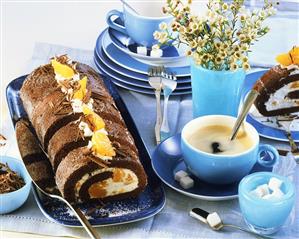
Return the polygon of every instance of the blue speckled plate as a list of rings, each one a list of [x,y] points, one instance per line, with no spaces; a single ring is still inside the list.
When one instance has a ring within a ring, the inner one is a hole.
[[[264,124],[259,118],[255,117],[255,115],[251,113],[249,113],[247,119],[248,122],[253,125],[261,136],[272,139],[281,141],[285,141],[288,142],[288,140],[283,130],[278,128],[279,127],[270,126],[265,122]],[[243,97],[249,92],[254,84],[258,78],[262,76],[266,71],[264,70],[248,74],[246,77],[245,84],[243,90]],[[295,141],[299,143],[299,131],[297,130],[298,131],[292,130],[292,135]]]
[[[233,199],[238,197],[238,186],[239,182],[227,185],[216,185],[207,183],[201,180],[196,177],[191,175],[194,180],[194,187],[186,190],[181,187],[177,181],[175,181],[174,176],[175,173],[180,170],[188,171],[185,164],[183,160],[180,144],[181,138],[181,134],[176,135],[171,137],[164,141],[158,146],[154,152],[152,159],[152,165],[154,170],[161,180],[167,185],[173,189],[183,194],[194,198],[211,201],[220,201]],[[250,173],[262,171],[272,171],[272,168],[267,168],[256,164]]]
[[[120,224],[132,222],[145,219],[154,215],[161,211],[165,204],[165,194],[161,182],[152,169],[149,155],[141,138],[133,120],[129,113],[116,88],[111,82],[110,80],[104,78],[104,81],[110,93],[114,99],[123,117],[129,130],[134,138],[140,155],[140,160],[143,165],[148,177],[148,185],[145,190],[136,198],[130,198],[113,202],[110,202],[103,205],[99,203],[85,203],[78,205],[87,216],[91,224],[95,226],[102,226]],[[80,227],[81,225],[73,215],[70,209],[63,203],[59,201],[40,195],[37,189],[33,187],[34,196],[40,209],[47,218],[57,223],[67,226],[76,227]],[[26,118],[27,116],[19,96],[19,91],[26,76],[22,76],[10,82],[6,90],[6,95],[11,118],[14,124],[22,118]]]

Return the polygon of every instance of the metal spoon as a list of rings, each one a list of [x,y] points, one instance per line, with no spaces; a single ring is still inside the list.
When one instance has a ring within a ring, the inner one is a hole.
[[[225,227],[228,227],[246,232],[253,235],[257,238],[268,239],[272,239],[272,238],[267,236],[261,235],[252,231],[246,229],[236,225],[228,224],[224,224],[221,220],[220,223],[215,226],[214,227],[209,224],[207,218],[210,213],[202,209],[198,208],[193,208],[189,213],[190,216],[208,225],[209,225],[210,228],[217,231],[220,230]]]
[[[62,197],[57,193],[55,193],[55,189],[52,193],[47,192],[47,189],[43,188],[34,181],[34,173],[30,170],[31,168],[27,166],[25,160],[24,162],[23,157],[21,157],[26,168],[34,184],[39,191],[46,196],[50,197],[51,198],[57,199],[65,203],[74,213],[86,231],[92,239],[100,239],[100,237],[97,231],[92,226],[77,205],[74,205],[70,203]],[[26,121],[26,130],[28,130],[28,132],[24,132],[24,130],[21,130],[21,123],[23,127],[25,121],[18,121],[16,124],[15,131],[16,129],[16,135],[24,134],[30,134],[36,137],[35,134],[31,128],[30,130],[29,122],[27,123]],[[19,149],[21,155],[25,155],[26,151],[26,149],[20,145],[19,139],[18,141],[17,139]],[[43,149],[40,145],[38,139],[36,138],[35,142],[31,143],[35,143],[37,147],[41,147],[40,148],[46,156],[47,155]]]
[[[121,2],[135,13],[139,15],[139,13],[130,5],[124,0],[120,0]]]

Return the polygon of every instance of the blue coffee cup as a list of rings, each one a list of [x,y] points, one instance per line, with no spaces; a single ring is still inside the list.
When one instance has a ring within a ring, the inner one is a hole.
[[[276,163],[279,158],[279,155],[276,149],[270,145],[259,145],[259,137],[258,133],[253,126],[248,123],[244,123],[245,130],[251,139],[253,143],[251,147],[242,153],[230,155],[213,154],[202,151],[192,146],[188,141],[188,140],[193,133],[200,128],[212,125],[221,125],[233,128],[236,118],[231,116],[219,115],[207,115],[209,116],[204,116],[194,119],[185,125],[182,131],[181,138],[182,136],[181,147],[185,163],[190,172],[202,180],[214,184],[228,184],[239,181],[250,172],[255,164],[258,163],[263,166],[267,167],[271,167]],[[270,157],[262,157],[266,153]]]
[[[124,5],[123,8],[123,12],[116,10],[112,10],[107,14],[106,19],[107,24],[112,28],[118,31],[131,37],[134,41],[140,45],[148,47],[151,47],[158,42],[154,39],[153,34],[156,30],[159,30],[159,24],[163,22],[168,24],[172,21],[173,17],[169,16],[151,17],[143,15],[140,15],[134,12],[130,9]],[[124,26],[118,24],[112,20],[112,16],[117,16],[124,22]]]

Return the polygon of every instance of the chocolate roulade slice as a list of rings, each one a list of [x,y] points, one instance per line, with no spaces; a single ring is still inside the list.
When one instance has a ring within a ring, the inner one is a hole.
[[[39,145],[39,143],[35,135],[29,130],[28,122],[21,120],[16,123],[16,137],[18,142],[19,150],[26,167],[30,173],[30,175],[35,182],[42,188],[46,190],[54,190],[56,186],[54,178],[54,174],[48,159],[42,151]]]
[[[108,162],[99,159],[91,155],[83,155],[84,148],[79,148],[69,153],[58,166],[56,174],[56,182],[58,187],[64,198],[72,202],[79,201],[86,201],[94,199],[118,199],[131,196],[136,196],[145,188],[147,181],[143,168],[138,160],[134,160],[130,158],[126,158],[116,157]]]
[[[79,128],[78,122],[74,121],[59,129],[53,136],[49,142],[48,152],[50,161],[52,165],[54,172],[56,172],[58,166],[64,157],[71,151],[75,149],[80,147],[87,146],[90,139],[90,137],[84,137]],[[135,159],[139,158],[137,149],[134,144],[133,138],[127,130],[127,129],[120,125],[110,121],[104,120],[107,127],[108,134],[111,139],[112,143],[116,150],[119,154],[128,155]]]
[[[276,116],[280,115],[291,114],[299,112],[299,94],[298,96],[299,88],[299,70],[292,71],[288,71],[288,73],[283,74],[279,73],[287,71],[283,69],[279,71],[280,66],[276,66],[271,69],[265,76],[269,77],[267,86],[261,91],[255,102],[255,106],[262,115],[267,116]]]
[[[24,82],[20,91],[20,96],[22,100],[25,109],[31,122],[32,119],[32,113],[35,107],[40,101],[41,99],[45,97],[50,93],[56,90],[58,85],[55,79],[54,71],[51,65],[47,64],[48,65],[41,66],[36,69],[28,76]]]

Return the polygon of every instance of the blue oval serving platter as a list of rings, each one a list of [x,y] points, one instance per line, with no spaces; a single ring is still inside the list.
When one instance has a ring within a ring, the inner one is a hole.
[[[187,196],[194,198],[211,201],[220,201],[233,199],[238,197],[238,186],[239,182],[231,184],[225,185],[220,185],[210,184],[203,181],[192,175],[191,176],[194,181],[194,186],[189,189],[185,189],[181,187],[177,181],[175,181],[174,176],[175,173],[180,170],[188,171],[184,162],[181,150],[181,133],[171,137],[162,142],[156,149],[153,154],[152,161],[152,166],[154,170],[161,180],[167,185],[173,189]],[[256,163],[250,174],[255,172],[264,171],[272,171],[272,168],[267,168],[262,166]]]
[[[104,82],[115,102],[124,120],[136,143],[139,152],[141,164],[142,163],[148,177],[148,184],[145,190],[136,198],[130,198],[123,200],[105,203],[105,204],[98,202],[83,203],[79,205],[80,208],[87,217],[91,224],[95,226],[106,226],[127,223],[142,220],[150,217],[156,214],[162,210],[165,204],[165,194],[161,182],[154,172],[151,166],[151,160],[143,142],[135,125],[134,121],[130,115],[115,86],[111,82],[103,76]],[[35,187],[33,187],[33,192],[37,203],[40,209],[46,217],[50,220],[63,225],[73,227],[81,227],[80,223],[72,213],[70,209],[63,203],[54,199],[41,195]],[[19,120],[23,118],[27,118],[26,112],[25,112],[19,95],[19,91],[26,77],[27,76],[22,76],[10,82],[6,90],[6,95],[11,118],[14,125]]]

